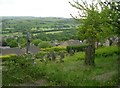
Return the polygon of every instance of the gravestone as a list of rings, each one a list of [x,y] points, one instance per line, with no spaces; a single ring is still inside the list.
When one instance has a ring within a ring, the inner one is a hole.
[[[29,54],[30,52],[30,34],[31,33],[27,32],[27,42],[26,53]]]
[[[64,52],[60,52],[60,62],[63,62],[63,58],[65,57]]]

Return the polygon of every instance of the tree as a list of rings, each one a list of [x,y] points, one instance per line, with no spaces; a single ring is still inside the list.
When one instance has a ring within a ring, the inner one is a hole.
[[[37,45],[43,41],[39,39],[38,39],[36,39],[31,42],[36,46],[39,46]]]
[[[52,46],[48,43],[50,42],[44,41],[43,41],[37,45],[41,48],[48,48]]]
[[[8,44],[11,48],[16,47],[18,47],[18,44],[16,40],[11,40]]]
[[[120,81],[120,67],[119,69],[120,65],[120,0],[112,2],[108,1],[104,4],[108,6],[109,6],[111,10],[112,10],[110,14],[112,15],[110,15],[111,21],[111,23],[113,27],[113,31],[114,31],[118,38],[118,85],[120,85],[119,83]]]
[[[78,34],[80,39],[85,40],[87,41],[88,47],[87,45],[85,53],[86,55],[85,60],[85,64],[88,65],[95,65],[94,58],[95,60],[95,42],[99,41],[106,38],[112,33],[110,29],[111,29],[111,25],[108,23],[110,22],[109,15],[109,8],[107,6],[102,7],[101,4],[97,3],[96,4],[93,0],[91,4],[89,4],[85,1],[82,1],[82,3],[77,2],[79,1],[74,1],[74,4],[73,4],[70,2],[71,5],[79,10],[79,14],[80,18],[76,17],[75,17],[71,15],[74,19],[81,22],[81,25],[77,28],[78,30]]]
[[[27,41],[25,37],[19,37],[18,40],[18,44],[19,48],[21,48],[26,47],[27,43]]]

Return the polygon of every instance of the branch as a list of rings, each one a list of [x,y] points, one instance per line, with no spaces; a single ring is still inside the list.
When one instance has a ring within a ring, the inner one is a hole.
[[[84,6],[75,1],[73,2],[76,4],[71,4],[73,3],[69,2],[71,6],[72,6],[80,10],[85,10],[86,11],[88,9],[84,8]],[[78,5],[78,6],[77,7],[77,5]]]
[[[76,15],[76,17],[75,17],[71,14],[70,14],[72,18],[78,21],[79,20]]]
[[[79,16],[82,17],[87,17],[85,15],[81,15],[79,11],[78,12]]]

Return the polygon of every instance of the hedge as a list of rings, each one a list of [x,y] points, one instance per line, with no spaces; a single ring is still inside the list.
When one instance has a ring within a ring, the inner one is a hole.
[[[6,55],[0,56],[0,60],[1,58],[3,62],[4,61],[6,60],[13,59],[11,58],[18,56],[15,54],[10,54]]]
[[[107,47],[102,47],[96,50],[95,56],[96,55],[97,56],[101,56],[105,57],[109,56],[118,55],[118,47],[116,46],[105,46]]]
[[[86,48],[87,44],[82,44],[80,45],[69,46],[68,45],[66,49],[68,53],[72,50],[75,52],[85,51],[85,46]]]
[[[55,46],[56,47],[46,48],[42,50],[45,51],[56,51],[57,52],[62,51],[66,51],[66,48],[65,47]]]
[[[42,59],[47,53],[48,52],[40,51],[42,52],[38,52],[35,56],[35,58],[40,59]]]

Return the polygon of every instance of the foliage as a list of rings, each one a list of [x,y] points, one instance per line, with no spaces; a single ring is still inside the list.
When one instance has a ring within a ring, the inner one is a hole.
[[[18,37],[18,46],[21,48],[26,47],[27,42],[26,37]]]
[[[25,56],[16,56],[14,57],[10,58],[12,59],[6,60],[3,64],[3,66],[6,68],[3,68],[2,72],[3,76],[2,74],[3,78],[2,77],[3,81],[3,85],[9,85],[9,86],[14,84],[15,83],[19,84],[17,83],[23,83],[23,82],[32,80],[31,76],[27,74],[30,72],[27,72],[27,70],[29,67],[33,68],[31,67],[33,62],[32,63],[32,59],[28,58],[28,55],[27,57]]]
[[[96,50],[95,56],[98,57],[107,57],[111,56],[118,55],[118,47],[116,46],[107,46],[105,47],[101,47],[97,49]],[[85,58],[85,52],[78,52],[76,53],[72,56],[66,56],[64,59],[64,61],[71,61],[84,60]]]
[[[64,58],[64,62],[79,61],[86,59],[85,58],[85,53],[83,52],[78,52],[76,53],[72,56],[67,56]]]
[[[75,52],[85,51],[85,49],[87,45],[88,44],[83,44],[79,45],[69,46],[68,45],[66,49],[68,53],[69,52],[71,51],[69,50],[73,50]]]
[[[50,42],[44,41],[43,41],[37,45],[41,48],[45,48],[50,47],[52,46],[48,43]]]
[[[74,27],[72,26],[76,25],[73,19],[60,18],[50,17],[40,18],[42,17],[3,17],[3,30],[7,31],[5,30],[10,31],[12,29],[13,29],[15,33],[15,31],[24,32],[32,29],[36,29],[39,30],[51,28],[52,29],[67,28]],[[6,29],[11,29],[9,30]]]
[[[63,41],[71,39],[76,39],[77,38],[76,33],[76,29],[71,29],[65,30],[67,29],[62,29],[63,30],[62,32],[58,33],[54,33],[54,31],[51,31],[55,34],[50,33],[52,34],[47,34],[47,32],[39,32],[37,33],[32,37],[36,39],[37,38],[42,40],[43,41],[52,41],[57,40],[61,41],[65,40]],[[60,29],[58,29],[56,30],[62,30]],[[55,29],[54,28],[54,30],[55,30]],[[62,36],[61,37],[61,35],[62,35]]]
[[[62,51],[66,51],[66,48],[64,47],[59,46],[55,46],[50,48],[45,48],[44,51],[56,51],[57,52]]]
[[[17,41],[15,40],[10,41],[8,44],[11,48],[13,47],[17,47],[18,45]]]
[[[117,82],[117,76],[116,78],[117,72],[117,64],[113,64],[113,63],[117,63],[117,55],[110,55],[110,53],[107,57],[101,56],[98,55],[95,60],[96,64],[96,66],[95,67],[89,66],[84,65],[83,58],[84,60],[85,54],[84,52],[78,52],[71,56],[66,56],[63,63],[49,62],[46,63],[42,62],[39,61],[39,63],[33,64],[33,62],[31,58],[33,56],[29,55],[26,55],[14,57],[15,58],[8,60],[10,61],[4,61],[6,62],[2,65],[7,67],[6,70],[3,67],[3,85],[20,85],[21,83],[34,81],[42,78],[47,79],[49,82],[48,86],[70,86],[115,86]],[[96,50],[96,54],[99,54],[101,50],[101,54],[105,49],[105,54],[113,49],[113,54],[115,50],[116,52],[117,47],[115,46],[111,46],[109,47],[103,47]]]
[[[118,55],[118,47],[116,46],[106,46],[108,47],[103,47],[96,50],[96,54],[95,55],[99,57],[101,56],[104,57],[116,55]]]
[[[79,2],[75,2],[75,4],[70,4],[74,7],[78,9],[79,9],[79,11],[83,14],[82,16],[80,15],[82,18],[80,18],[84,20],[82,20],[82,24],[78,27],[78,34],[80,38],[81,39],[85,39],[88,41],[86,42],[94,41],[98,41],[105,38],[106,36],[107,38],[109,34],[110,35],[111,30],[110,32],[111,27],[109,23],[107,22],[110,22],[108,16],[109,18],[109,10],[106,6],[106,8],[102,8],[100,5],[99,7],[103,9],[100,9],[103,11],[99,11],[101,10],[98,8],[98,3],[94,4],[96,3],[93,1],[92,2],[89,6],[85,0],[84,3],[83,1],[81,5]],[[78,20],[80,19],[75,18]],[[101,35],[102,33],[102,37]]]
[[[14,38],[7,38],[6,41],[7,45],[11,47],[21,47],[21,48],[25,47],[27,42],[25,37],[24,36],[22,37],[15,36]],[[4,41],[5,41],[5,40],[4,39]]]
[[[85,57],[85,61],[86,65],[94,65],[95,67],[95,61],[94,63],[95,55],[95,42],[97,42],[104,39],[108,37],[112,34],[112,30],[111,32],[112,26],[109,24],[110,20],[109,15],[109,11],[110,11],[108,7],[104,7],[101,5],[97,3],[93,0],[92,1],[92,3],[88,4],[87,1],[82,1],[82,3],[77,2],[79,1],[74,1],[74,4],[70,3],[70,4],[81,12],[79,14],[80,18],[81,19],[73,17],[75,19],[79,21],[81,21],[82,18],[81,26],[80,24],[78,28],[77,27],[78,31],[78,35],[80,39],[88,41],[87,42],[87,44],[90,45],[86,47],[86,51],[85,52],[86,56]]]
[[[114,62],[116,62],[116,59],[113,57],[104,58],[100,57],[102,58],[98,57],[100,58],[96,58],[96,63],[99,64],[95,67],[89,67],[84,65],[82,60],[81,62],[72,61],[68,63],[69,62],[62,63],[58,63],[60,64],[52,62],[51,62],[47,64],[46,65],[44,70],[42,70],[45,74],[45,78],[49,80],[50,81],[52,85],[71,86],[99,86],[116,85],[117,80],[115,80],[116,77],[115,76],[117,73],[117,68],[116,70],[117,64],[113,64],[115,65],[111,67],[111,64]],[[108,76],[108,79],[106,76],[106,79],[103,79],[102,74],[104,77],[104,74],[111,73],[112,71],[112,75]],[[101,80],[99,80],[98,76],[101,76]],[[108,62],[108,64],[102,63],[104,62]],[[110,79],[113,77],[114,75],[114,79]]]
[[[2,33],[3,31],[3,36],[15,36],[17,35],[19,37],[26,36],[26,32],[29,31],[32,35],[32,39],[34,40],[39,39],[43,41],[49,41],[60,40],[58,41],[68,40],[72,38],[73,39],[77,38],[75,34],[76,32],[77,31],[72,29],[75,29],[76,25],[78,25],[74,20],[70,18],[70,19],[63,18],[47,17],[43,18],[39,17],[40,18],[36,17],[3,17],[2,24],[3,22],[3,28]],[[50,31],[54,33],[57,29],[57,31],[63,30],[62,31],[61,33],[49,34],[46,33],[48,32],[40,32],[43,31]],[[20,43],[20,47],[24,47],[25,43]]]
[[[36,46],[38,46],[38,44],[42,42],[40,39],[36,39],[31,42]]]
[[[2,61],[10,60],[11,59],[17,56],[15,55],[17,54],[10,54],[8,55],[4,55],[0,56],[0,59],[2,59]]]
[[[35,58],[39,59],[43,59],[43,58],[47,53],[48,52],[41,51],[39,52],[35,55]]]
[[[12,47],[17,47],[18,45],[17,39],[13,38],[6,38],[8,39],[2,41],[4,41],[8,44],[6,45]]]
[[[120,2],[118,1],[114,1],[110,2],[112,1],[108,1],[104,4],[108,6],[109,6],[111,11],[110,14],[111,23],[110,23],[113,27],[113,32],[114,30],[115,34],[119,35],[120,33],[119,28],[120,30],[120,24],[119,26],[120,22],[120,19],[119,21],[120,17]]]

